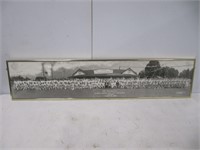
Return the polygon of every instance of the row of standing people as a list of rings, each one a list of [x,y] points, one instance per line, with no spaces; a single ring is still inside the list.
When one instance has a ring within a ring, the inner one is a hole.
[[[13,88],[16,90],[45,90],[64,89],[64,90],[69,89],[73,90],[76,89],[81,89],[108,88],[122,88],[126,89],[145,88],[151,88],[155,89],[160,88],[186,88],[190,86],[190,79],[179,79],[181,78],[173,79],[133,79],[131,78],[127,79],[123,78],[113,79],[112,78],[108,79],[101,79],[95,78],[97,79],[79,79],[59,80],[35,81],[30,80],[28,81],[14,81],[13,84]]]

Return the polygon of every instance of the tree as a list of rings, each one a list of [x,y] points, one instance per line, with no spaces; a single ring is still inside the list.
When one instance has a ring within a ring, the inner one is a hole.
[[[180,71],[179,77],[181,78],[185,78],[192,79],[193,78],[194,68],[190,69],[192,70],[186,69],[181,72]]]
[[[159,73],[159,77],[160,76],[164,78],[177,78],[179,74],[179,71],[174,68],[170,67],[165,66],[167,67],[162,67],[162,68]]]
[[[54,71],[54,78],[57,79],[65,79],[67,76],[66,77],[67,69],[63,67],[59,68],[58,69]]]
[[[11,77],[11,80],[12,82],[17,81],[25,81],[30,80],[30,78],[21,76],[19,75],[20,76],[15,76]]]
[[[145,70],[143,70],[139,72],[139,78],[146,78]]]
[[[150,60],[148,64],[146,65],[145,70],[145,74],[147,78],[153,78],[159,76],[160,76],[160,72],[161,68],[160,63],[158,60]]]

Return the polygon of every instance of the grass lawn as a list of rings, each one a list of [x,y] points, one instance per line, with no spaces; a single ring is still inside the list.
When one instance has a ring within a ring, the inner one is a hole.
[[[12,90],[12,94],[14,99],[18,99],[35,98],[119,98],[117,97],[122,98],[141,97],[186,97],[190,96],[190,89],[188,88],[168,88],[164,89],[82,89],[68,90],[70,89],[64,90],[22,90],[20,91]]]

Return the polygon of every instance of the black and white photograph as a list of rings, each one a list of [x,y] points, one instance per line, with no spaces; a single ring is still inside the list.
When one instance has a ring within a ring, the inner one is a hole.
[[[8,60],[7,65],[11,94],[13,99],[24,99],[47,98],[132,98],[173,97],[190,97],[192,87],[195,59],[129,59],[125,60],[53,60],[41,60],[43,61],[36,60],[32,61],[18,60]]]

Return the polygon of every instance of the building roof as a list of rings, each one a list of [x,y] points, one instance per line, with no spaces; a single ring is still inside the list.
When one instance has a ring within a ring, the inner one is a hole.
[[[107,72],[103,73],[102,72],[100,73],[94,73],[97,71],[95,70],[96,71],[92,70],[87,70],[79,69],[74,72],[71,77],[72,78],[76,78],[74,77],[81,78],[90,78],[99,77],[104,78],[113,77],[117,78],[118,77],[136,77],[137,75],[137,73],[130,68],[126,69],[114,69],[113,68],[112,73],[105,73]],[[125,73],[127,71],[133,72],[129,74],[130,73],[122,74]]]
[[[94,70],[85,70],[79,69],[73,73],[72,76],[77,76],[75,75],[79,72],[83,72],[85,76],[86,75],[94,75]]]
[[[122,69],[114,69],[113,72],[115,74],[121,74],[126,70]]]

